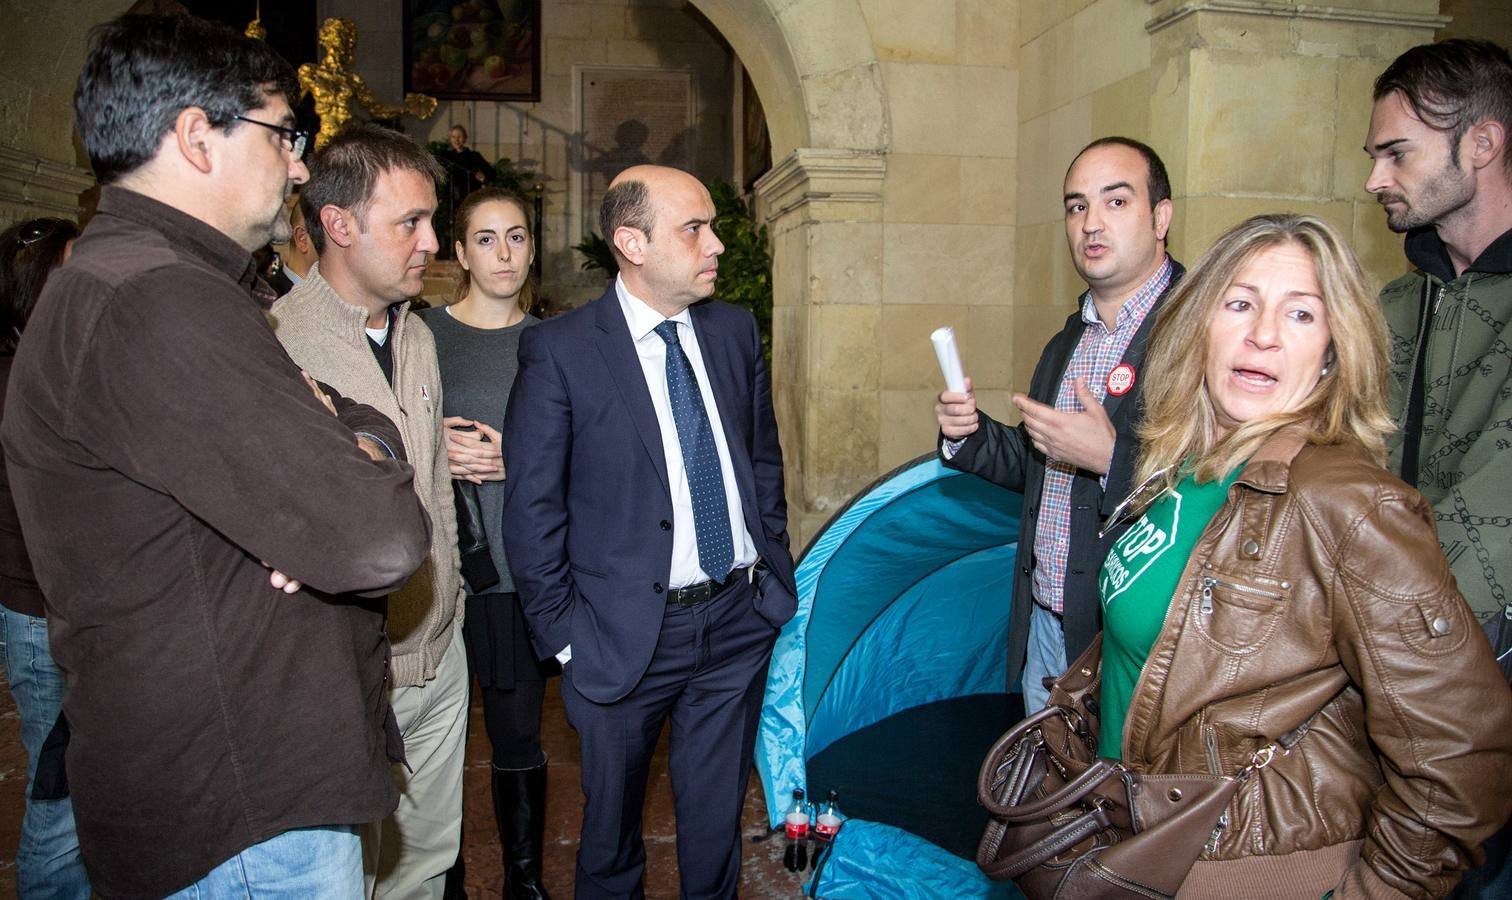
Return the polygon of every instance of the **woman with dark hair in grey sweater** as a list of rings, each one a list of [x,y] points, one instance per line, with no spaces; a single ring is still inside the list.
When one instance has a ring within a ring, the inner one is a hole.
[[[448,456],[458,496],[459,540],[468,541],[461,528],[468,517],[486,540],[486,552],[463,553],[467,596],[463,631],[470,665],[482,690],[485,726],[492,746],[492,793],[507,880],[506,897],[515,900],[550,900],[541,879],[547,761],[539,738],[545,679],[556,671],[556,664],[537,661],[504,552],[505,536],[500,533],[504,471],[499,446],[503,418],[517,370],[517,355],[520,332],[539,321],[528,312],[534,297],[528,277],[535,253],[527,203],[517,195],[491,187],[469,194],[455,215],[456,257],[463,270],[455,303],[421,312],[435,339],[441,373]]]

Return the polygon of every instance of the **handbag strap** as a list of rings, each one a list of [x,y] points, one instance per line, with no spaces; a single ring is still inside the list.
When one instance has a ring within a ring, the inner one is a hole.
[[[1053,793],[1037,801],[1009,807],[1000,807],[990,810],[1008,822],[1014,823],[1043,818],[1079,803],[1106,780],[1119,775],[1124,771],[1122,765],[1112,760],[1098,757],[1085,771]]]
[[[1017,745],[1031,734],[1042,721],[1059,713],[1055,708],[1047,707],[1022,720],[1001,736],[989,750],[979,771],[977,795],[979,802],[990,811],[1000,815],[1002,807],[996,796],[997,789],[1001,786],[1006,767],[1019,753]]]
[[[1105,807],[1098,805],[1041,839],[1011,855],[995,862],[990,877],[999,879],[1016,877],[1042,865],[1113,826]]]
[[[1086,770],[1053,793],[1036,801],[1019,805],[1007,805],[996,795],[1003,781],[1005,770],[1015,758],[1024,740],[1036,740],[1043,744],[1043,738],[1032,736],[1045,720],[1057,717],[1069,718],[1074,712],[1058,706],[1048,706],[1022,721],[999,739],[988,754],[987,761],[979,772],[978,801],[991,813],[1011,823],[1040,818],[1078,803],[1109,777],[1123,771],[1122,765],[1114,760],[1098,757],[1093,759]]]

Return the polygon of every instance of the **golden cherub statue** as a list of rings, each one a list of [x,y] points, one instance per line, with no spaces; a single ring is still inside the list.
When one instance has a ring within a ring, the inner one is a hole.
[[[382,104],[367,86],[361,76],[351,70],[357,34],[354,23],[341,18],[326,18],[319,31],[319,42],[324,53],[318,64],[304,63],[298,70],[301,96],[314,95],[316,112],[320,119],[320,128],[315,140],[316,150],[321,149],[353,119],[354,105],[359,105],[375,118],[392,118],[404,113],[423,119],[434,113],[438,100],[425,94],[407,93],[402,108]]]

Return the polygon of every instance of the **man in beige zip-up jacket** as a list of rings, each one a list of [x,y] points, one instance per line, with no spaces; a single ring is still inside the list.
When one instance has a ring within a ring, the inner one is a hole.
[[[438,246],[431,220],[436,204],[434,178],[439,172],[431,156],[405,136],[380,128],[355,128],[343,133],[310,161],[311,177],[300,200],[321,261],[271,310],[277,336],[295,362],[318,379],[385,413],[400,427],[415,474],[415,488],[432,519],[433,543],[426,562],[389,601],[387,629],[393,647],[391,699],[405,743],[407,765],[394,771],[403,793],[396,814],[364,835],[364,852],[371,897],[439,898],[460,843],[462,775],[468,692],[465,652],[461,641],[462,595],[451,480],[443,439],[440,377],[433,339],[423,321],[407,312],[408,299],[419,293],[426,263]]]

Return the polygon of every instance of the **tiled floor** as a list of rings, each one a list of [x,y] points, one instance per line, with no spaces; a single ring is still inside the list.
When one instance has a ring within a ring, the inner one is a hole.
[[[550,759],[550,772],[544,879],[556,900],[570,900],[581,803],[578,775],[579,757],[576,735],[565,722],[557,680],[553,680],[547,690],[544,744]],[[464,834],[467,895],[474,900],[501,898],[502,870],[490,799],[487,740],[482,725],[480,706],[474,705],[465,776],[466,800]],[[753,772],[743,815],[745,847],[741,892],[743,898],[800,898],[801,879],[782,868],[782,840],[768,837],[765,801]],[[7,689],[0,692],[0,897],[14,897],[14,858],[23,806],[25,761],[14,704]],[[664,739],[653,767],[645,823],[647,855],[646,896],[652,900],[672,900],[678,896],[674,824]]]

